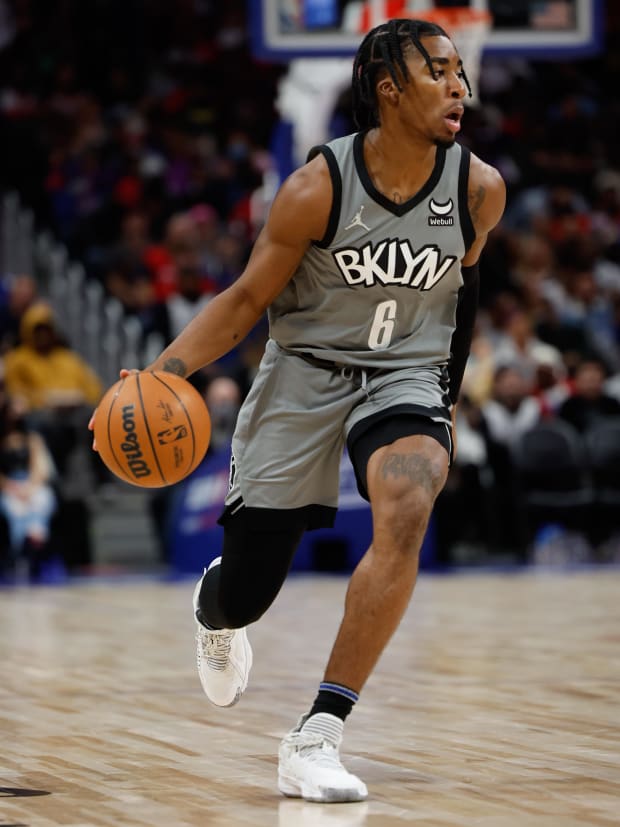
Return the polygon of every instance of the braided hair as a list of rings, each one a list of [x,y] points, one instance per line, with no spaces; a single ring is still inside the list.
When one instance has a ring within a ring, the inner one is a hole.
[[[433,78],[437,77],[429,55],[419,39],[425,36],[443,36],[449,38],[445,30],[437,24],[429,21],[404,18],[394,18],[370,30],[360,45],[354,61],[352,83],[353,105],[353,117],[359,130],[375,127],[379,125],[376,82],[380,72],[386,68],[398,89],[403,92],[399,73],[406,83],[410,77],[403,52],[410,43],[419,51],[424,58]],[[463,79],[471,97],[471,89],[467,77],[463,71]]]

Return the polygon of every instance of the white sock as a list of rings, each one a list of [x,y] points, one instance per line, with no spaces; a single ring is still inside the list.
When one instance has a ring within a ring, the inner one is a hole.
[[[326,713],[317,713],[308,718],[302,727],[302,731],[321,735],[338,746],[342,738],[344,726],[344,722],[336,716]]]

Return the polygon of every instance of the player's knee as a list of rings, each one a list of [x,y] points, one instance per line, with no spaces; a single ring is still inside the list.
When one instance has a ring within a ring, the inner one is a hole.
[[[306,525],[300,520],[298,524],[288,526],[284,529],[256,530],[251,517],[244,508],[225,522],[225,532],[222,565],[208,573],[203,591],[210,605],[203,613],[207,622],[223,628],[240,628],[258,620],[273,603],[285,580],[297,545]],[[274,511],[273,515],[276,526],[280,515]]]
[[[244,599],[239,599],[239,597],[234,595],[227,597],[220,597],[219,606],[219,625],[225,628],[232,629],[236,629],[244,627],[259,620],[271,605],[275,596],[265,596],[260,600],[255,600],[249,599],[246,593]]]
[[[386,479],[380,493],[373,503],[373,509],[375,528],[375,538],[374,545],[396,555],[417,556],[435,501],[445,481],[447,469],[441,461],[424,464],[424,470],[417,478],[414,472],[391,479]]]
[[[418,513],[431,512],[437,496],[445,484],[448,468],[447,458],[442,452],[431,456],[420,454],[401,455],[396,454],[386,457],[381,472],[381,478],[374,493],[373,501],[386,510],[390,510],[396,514],[408,514],[412,516]]]
[[[385,540],[384,544],[385,548],[398,555],[417,555],[419,551],[421,540],[427,527],[432,509],[432,501],[427,492],[408,492],[406,496],[393,498],[386,503],[377,522],[380,529],[380,534]]]
[[[248,581],[236,584],[230,581],[223,581],[219,576],[220,572],[211,570],[205,579],[199,598],[199,607],[202,618],[212,627],[232,629],[241,628],[259,619],[269,607],[273,601],[277,592],[275,589],[250,589]]]

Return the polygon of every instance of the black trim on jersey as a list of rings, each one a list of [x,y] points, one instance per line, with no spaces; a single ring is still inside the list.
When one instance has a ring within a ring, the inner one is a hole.
[[[342,193],[342,181],[339,167],[334,154],[328,146],[324,145],[319,145],[310,149],[307,157],[307,161],[313,160],[317,155],[322,154],[327,163],[331,179],[333,192],[332,197],[332,202],[326,231],[322,239],[312,242],[317,246],[323,248],[327,248],[332,242],[338,227],[340,216]]]
[[[461,157],[459,167],[458,196],[459,214],[462,232],[466,251],[472,246],[476,235],[475,230],[468,207],[468,186],[471,154],[469,149],[461,144]]]
[[[437,147],[434,167],[429,178],[419,191],[411,198],[401,204],[396,203],[388,198],[375,187],[365,165],[363,150],[364,138],[367,132],[358,132],[354,139],[354,159],[357,173],[364,189],[370,197],[388,211],[399,217],[404,215],[424,200],[432,191],[438,183],[444,168],[446,156],[446,150],[441,147]]]
[[[451,423],[451,416],[448,407],[440,407],[436,406],[432,407],[411,403],[402,403],[385,409],[366,417],[355,424],[348,435],[347,442],[347,447],[350,455],[357,440],[371,427],[382,420],[399,415],[411,415],[435,421],[440,420],[446,423]],[[413,429],[411,433],[416,433]]]
[[[425,416],[406,414],[400,414],[384,418],[370,427],[356,439],[355,443],[350,447],[349,454],[354,470],[359,493],[366,501],[370,499],[367,488],[367,468],[370,457],[377,449],[387,446],[399,439],[415,435],[426,435],[436,440],[446,451],[451,464],[453,451],[451,426],[444,422],[437,422]]]

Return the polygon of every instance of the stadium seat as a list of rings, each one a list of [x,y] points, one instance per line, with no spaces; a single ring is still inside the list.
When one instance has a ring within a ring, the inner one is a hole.
[[[620,532],[620,416],[601,420],[586,431],[585,438],[588,465],[591,477],[593,498],[592,519],[593,540],[598,543],[603,541],[615,532]]]
[[[582,437],[570,424],[559,420],[548,420],[538,424],[523,434],[517,442],[513,453],[520,501],[515,506],[520,509],[526,528],[526,533],[530,543],[539,528],[546,524],[558,524],[577,531],[587,531],[593,495],[588,472],[586,448]]]

